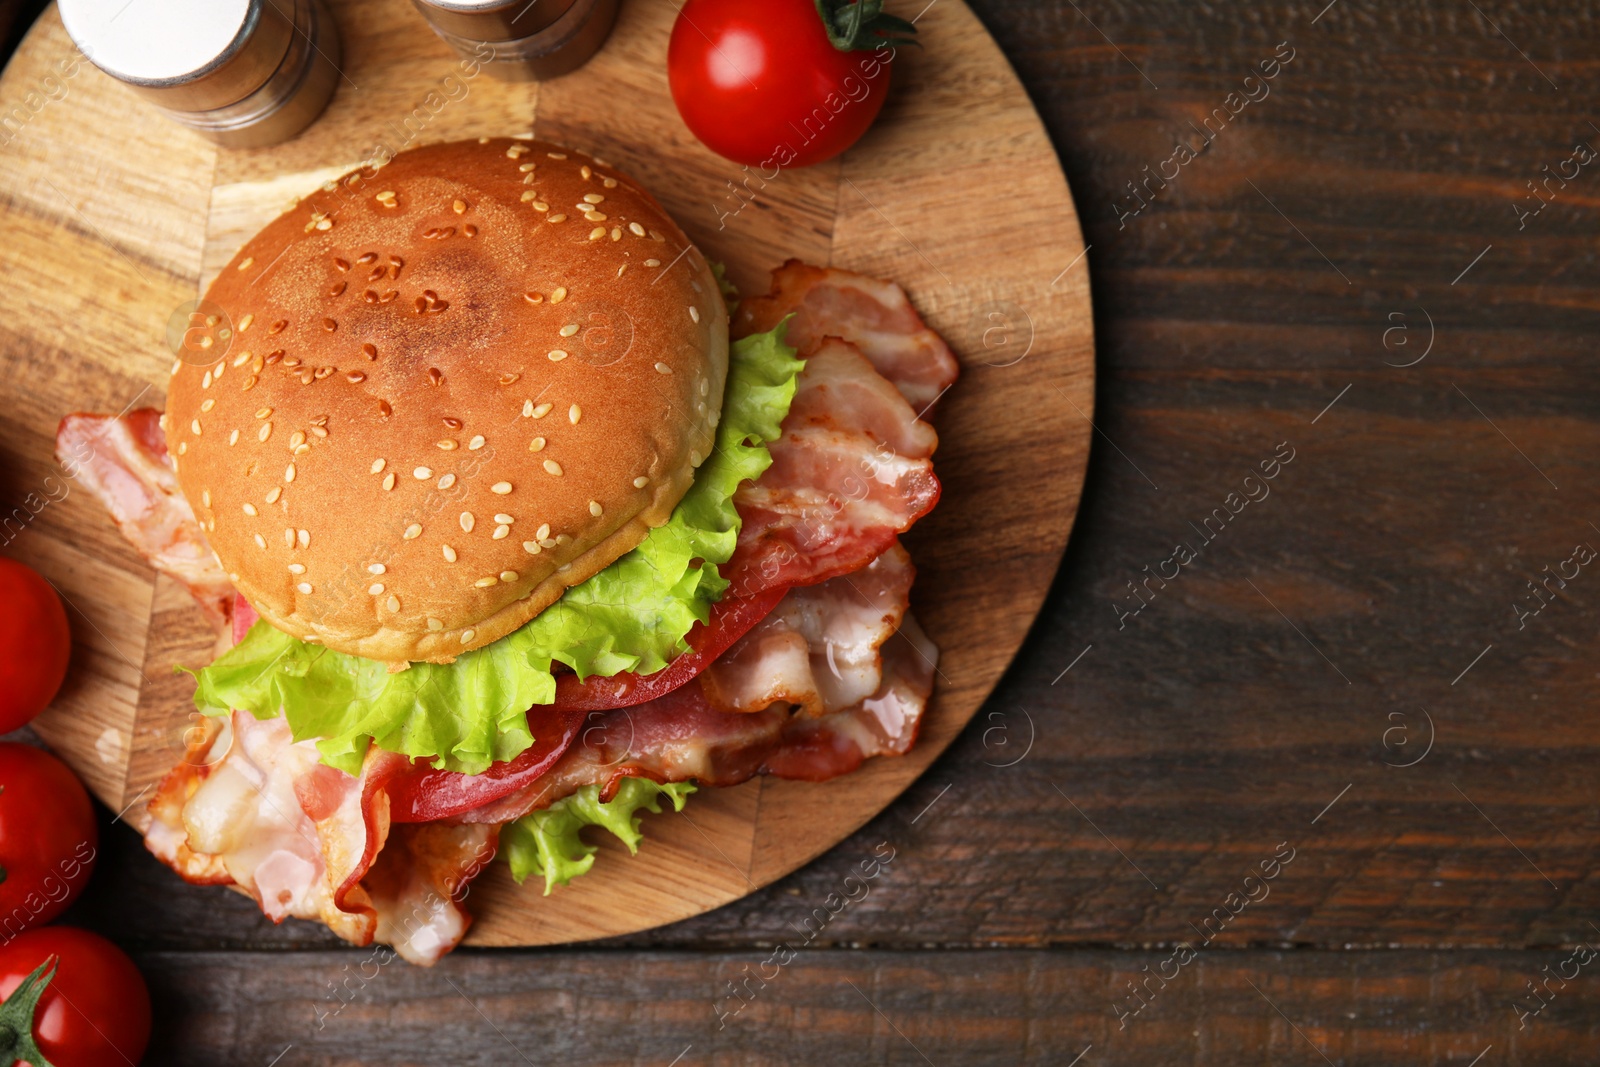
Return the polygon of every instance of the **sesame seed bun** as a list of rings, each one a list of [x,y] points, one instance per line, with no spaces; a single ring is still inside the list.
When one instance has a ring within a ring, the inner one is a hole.
[[[545,142],[495,139],[421,147],[323,186],[246,243],[212,285],[206,297],[234,326],[224,357],[210,364],[177,363],[170,383],[166,428],[180,483],[233,583],[262,617],[292,635],[377,661],[443,661],[509,634],[666,522],[713,444],[727,368],[727,312],[710,268],[660,206],[629,177],[591,157]]]

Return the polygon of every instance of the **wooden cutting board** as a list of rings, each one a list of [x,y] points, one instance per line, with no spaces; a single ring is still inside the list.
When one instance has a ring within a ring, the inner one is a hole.
[[[113,810],[138,803],[177,757],[192,717],[192,683],[173,666],[207,662],[212,637],[185,591],[151,572],[52,455],[54,429],[64,413],[162,405],[167,369],[166,324],[247,238],[299,196],[386,148],[486,135],[536,135],[596,153],[637,175],[748,294],[766,291],[766,271],[792,256],[897,280],[960,356],[964,375],[938,408],[943,502],[907,539],[919,571],[912,606],[943,652],[933,700],[916,750],[822,785],[770,780],[695,795],[685,814],[648,817],[641,854],[631,859],[608,838],[592,873],[547,898],[512,883],[499,864],[474,888],[472,944],[547,944],[622,934],[703,913],[790,872],[846,837],[894,799],[972,718],[1018,649],[1051,583],[1073,522],[1086,465],[1093,400],[1093,344],[1087,266],[1072,197],[1042,124],[1002,54],[961,0],[934,0],[918,19],[922,45],[895,60],[893,94],[875,128],[839,161],[762,180],[703,149],[679,121],[666,87],[665,51],[676,8],[666,0],[628,0],[606,49],[581,71],[546,85],[509,85],[465,72],[404,0],[334,0],[343,41],[341,86],[326,115],[294,142],[264,150],[223,151],[167,120],[75,55],[53,8],[41,18],[0,80],[0,261],[12,304],[0,324],[0,502],[0,550],[41,570],[66,597],[75,632],[74,667],[63,693],[36,726]]]

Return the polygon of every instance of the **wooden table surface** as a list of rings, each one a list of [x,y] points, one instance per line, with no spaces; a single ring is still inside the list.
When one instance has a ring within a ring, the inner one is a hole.
[[[305,923],[273,927],[243,897],[180,885],[117,825],[91,890],[69,915],[133,950],[157,997],[155,1064],[994,1064],[1593,1064],[1600,1035],[1600,947],[1600,721],[1600,568],[1584,563],[1600,545],[1600,381],[1592,353],[1600,333],[1600,155],[1600,112],[1600,19],[1583,5],[1470,0],[1199,5],[1178,0],[972,0],[1033,94],[1063,158],[1087,233],[1099,352],[1095,453],[1076,531],[1055,590],[1022,655],[972,727],[895,806],[817,862],[741,902],[682,924],[577,949],[457,952],[431,971],[372,963]],[[765,963],[861,860],[886,845],[895,856],[886,873],[782,968]]]

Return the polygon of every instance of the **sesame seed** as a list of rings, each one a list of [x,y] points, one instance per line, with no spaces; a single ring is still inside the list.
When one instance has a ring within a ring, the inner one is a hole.
[[[537,543],[533,541],[526,541],[521,544],[525,551],[532,555],[538,555],[542,550],[541,546]]]
[[[546,439],[543,437],[536,437],[530,443],[528,451],[536,453],[543,450],[546,444]]]
[[[240,333],[248,331],[254,320],[253,314],[247,314],[239,321],[238,329]]]
[[[242,272],[252,266],[254,262],[253,257],[247,257],[239,263],[237,269]]]
[[[295,465],[291,463],[286,468],[283,481],[286,483],[293,483],[296,473]]]
[[[519,172],[524,172],[522,173],[530,172],[536,169],[537,163],[525,163],[518,166]]]
[[[532,417],[536,419],[542,418],[549,413],[553,405],[547,402],[540,405],[532,410]]]
[[[620,241],[622,234],[620,227],[613,227],[610,232],[611,241]]]
[[[692,466],[697,467],[703,462],[703,455],[697,450],[691,450],[690,454],[691,464]]]
[[[263,442],[267,441],[271,434],[273,426],[272,422],[265,422],[258,432],[258,441]]]
[[[598,204],[603,202],[605,198],[603,195],[595,193],[584,194],[583,201],[589,204]]]
[[[575,324],[567,324],[560,329],[559,333],[563,338],[575,335],[580,329],[579,325]]]
[[[649,267],[659,267],[661,264],[661,260],[652,258],[645,261],[645,265]]]
[[[629,229],[634,235],[642,237],[646,235],[645,228],[637,222],[633,222],[629,224]]]
[[[289,443],[289,448],[294,449],[306,442],[306,434],[301,431],[295,431],[291,436]]]
[[[385,477],[382,483],[382,488],[386,491],[392,490],[396,482],[396,477],[394,473],[390,472]]]
[[[443,439],[436,443],[439,449],[447,451],[455,450],[458,446],[457,442],[453,439]]]
[[[547,153],[549,158],[557,160],[566,160],[568,157],[566,153],[556,152]]]
[[[526,203],[531,201],[537,198],[537,192],[531,189],[524,191],[521,196],[521,202]]]
[[[494,516],[494,522],[505,524],[510,524],[515,522],[514,517],[508,514],[499,513]]]
[[[381,473],[384,469],[386,465],[386,459],[382,458],[378,458],[373,463],[370,469],[370,473],[375,474]]]
[[[460,516],[460,525],[463,531],[470,533],[474,529],[475,523],[475,519],[471,512],[463,512]]]
[[[399,599],[395,596],[391,594],[386,603],[387,609],[392,613],[399,612],[401,605]]]
[[[603,513],[603,507],[596,500],[591,500],[588,505],[591,516],[600,517]]]
[[[288,565],[288,572],[295,575],[303,575],[306,571],[306,566],[300,563],[292,563]]]
[[[559,303],[563,301],[568,296],[568,290],[564,287],[557,287],[551,294],[550,299],[552,304]]]
[[[522,412],[523,417],[531,417],[534,409],[533,401],[530,399],[524,401]]]
[[[291,528],[286,528],[284,532],[284,539],[286,547],[293,549],[295,542],[295,531]]]
[[[531,206],[537,211],[543,213],[548,212],[549,208],[548,202],[541,200],[534,200]]]
[[[618,185],[616,179],[607,177],[602,180],[603,187],[610,189],[614,188]]]
[[[504,539],[510,532],[510,525],[501,524],[497,526],[492,536],[494,540]]]
[[[201,435],[202,431],[201,425],[198,419],[196,419],[191,421],[191,430],[194,435]]]
[[[571,424],[576,425],[580,422],[582,415],[581,407],[575,403],[570,406],[568,415]]]
[[[347,381],[353,384],[359,384],[366,380],[366,375],[358,371],[353,371],[346,374]]]
[[[499,581],[507,583],[512,583],[519,580],[519,576],[517,572],[508,570],[500,572]]]
[[[500,385],[504,386],[513,384],[521,378],[520,373],[508,372],[501,375],[498,381]]]
[[[267,407],[263,407],[256,411],[255,416],[258,420],[269,417],[272,413],[273,408]]]
[[[311,450],[311,445],[303,443],[292,449],[292,454],[297,455],[303,455]]]
[[[276,503],[281,496],[283,487],[275,486],[266,495],[265,502],[270,505]]]
[[[634,479],[633,482],[634,487],[642,489],[646,487],[649,483],[650,479],[645,476],[641,476]]]
[[[623,264],[619,266],[616,277],[620,278],[624,274],[626,270],[628,265],[627,263],[623,263]]]
[[[672,374],[672,368],[663,362],[657,362],[654,366],[657,371],[662,374]]]
[[[403,538],[408,540],[417,538],[422,532],[422,526],[413,522],[403,533]]]
[[[550,361],[555,362],[559,362],[567,358],[569,354],[566,350],[555,349],[550,351],[547,355]]]
[[[247,502],[242,505],[242,509],[247,516],[254,517],[258,515],[258,509],[252,504]],[[209,506],[209,502],[207,502],[207,506]]]
[[[589,241],[595,241],[605,236],[607,230],[602,226],[597,226],[589,233]]]
[[[208,508],[211,507],[211,495],[208,489],[202,492],[202,502],[203,506]]]
[[[566,221],[567,217],[565,214],[559,213],[547,216],[547,222],[553,224],[560,223]]]
[[[551,528],[549,523],[542,523],[535,534],[535,540],[543,541],[549,538]]]
[[[240,434],[239,429],[234,429],[230,434],[229,441],[229,445],[232,446],[236,444]]]
[[[466,210],[467,205],[461,200],[458,199],[453,202],[453,209],[456,214],[463,214]]]
[[[652,240],[659,242],[665,242],[665,237],[655,230],[650,230],[649,235]]]
[[[374,583],[368,587],[368,594],[375,596],[382,594],[385,590],[385,586],[381,583]]]
[[[691,305],[689,309],[690,316],[693,322],[698,323],[700,322],[700,314],[697,308]]]
[[[445,627],[442,621],[433,617],[428,617],[425,621],[430,632],[439,632]]]
[[[510,482],[498,482],[491,486],[491,491],[498,495],[507,495],[513,491],[513,487]]]
[[[580,173],[584,180],[590,180],[594,171],[587,165],[580,166]]]
[[[309,531],[300,528],[297,533],[298,541],[301,547],[309,547],[310,539]]]
[[[303,582],[297,585],[297,588],[300,593],[308,595],[312,593],[313,589],[312,584]]]
[[[477,580],[474,584],[477,588],[485,588],[497,584],[497,579],[492,577],[485,577]]]
[[[542,295],[534,291],[528,291],[523,294],[526,301],[532,304],[537,304],[542,302],[544,298]]]
[[[181,456],[186,454],[188,446],[188,442],[180,442],[178,449],[178,455]]]
[[[426,480],[432,477],[432,470],[424,466],[420,466],[414,469],[414,477],[418,480]]]
[[[267,548],[265,538],[260,533],[254,535],[254,539],[259,549],[263,549]]]
[[[368,360],[375,360],[377,355],[377,350],[375,346],[370,343],[366,343],[361,346],[361,352],[365,355]]]
[[[543,466],[547,473],[556,476],[560,476],[564,473],[561,465],[556,461],[548,459],[544,461]]]
[[[461,644],[465,645],[471,642],[476,635],[474,630],[469,629],[462,632],[460,636],[460,640]]]
[[[450,488],[456,483],[457,479],[454,473],[444,475],[440,478],[437,484],[439,489],[446,490]]]
[[[475,435],[469,442],[468,449],[474,451],[482,448],[485,443],[485,438],[481,435]]]

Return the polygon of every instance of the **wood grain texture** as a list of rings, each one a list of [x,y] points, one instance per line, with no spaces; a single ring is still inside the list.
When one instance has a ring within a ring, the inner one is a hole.
[[[1549,953],[1471,952],[1218,952],[1191,963],[1121,1028],[1107,1005],[1132,998],[1126,986],[1165,953],[968,951],[959,967],[941,966],[936,953],[805,950],[786,969],[768,968],[765,986],[750,982],[741,1001],[729,987],[755,973],[770,953],[756,949],[734,954],[563,952],[558,968],[544,952],[458,953],[430,973],[363,959],[354,953],[235,954],[151,953],[138,959],[162,1003],[182,1006],[163,1019],[150,1059],[172,1065],[282,1062],[322,1067],[352,1063],[497,1065],[527,1062],[578,1067],[624,1064],[847,1064],[1065,1067],[1073,1063],[1138,1066],[1225,1063],[1239,1067],[1334,1063],[1346,1067],[1423,1063],[1465,1067],[1486,1050],[1499,1065],[1589,1064],[1600,1027],[1600,985],[1573,983],[1521,1030],[1511,1005],[1523,991],[1520,979],[1563,957]],[[241,999],[258,1010],[237,1012]]]
[[[967,723],[1019,647],[1053,577],[1073,519],[1087,453],[1093,374],[1092,329],[1085,276],[1052,286],[1058,268],[1083,249],[1070,193],[1038,117],[1002,55],[967,9],[950,1],[928,13],[921,34],[940,59],[915,51],[896,60],[896,101],[865,142],[833,164],[754,179],[697,144],[676,115],[665,83],[665,50],[675,11],[669,4],[627,4],[608,48],[581,72],[541,87],[496,83],[412,26],[403,0],[354,0],[336,7],[345,41],[341,87],[323,120],[285,147],[238,152],[199,151],[190,169],[198,181],[209,161],[209,204],[198,218],[161,201],[141,204],[169,230],[200,229],[197,293],[245,241],[296,197],[367,160],[424,142],[530,131],[599,154],[637,175],[746,291],[765,291],[767,271],[792,256],[895,278],[962,357],[967,375],[940,406],[942,505],[909,542],[919,570],[915,610],[943,653],[936,692],[916,750],[904,758],[874,761],[839,783],[760,782],[700,795],[687,815],[651,820],[646,849],[636,860],[613,848],[576,886],[544,899],[495,865],[476,892],[473,944],[554,944],[625,934],[703,913],[787,874],[855,831],[914,780]],[[171,584],[144,579],[149,628],[122,622],[140,640],[129,661],[139,685],[102,704],[90,725],[74,706],[47,713],[39,730],[73,762],[101,772],[90,784],[117,809],[140,798],[176,759],[195,718],[185,679],[170,668],[209,660],[212,640]],[[124,145],[121,170],[159,171],[164,164],[152,149],[168,136],[190,139],[93,70],[84,70],[84,94],[121,117],[99,135]],[[1030,211],[973,210],[1000,173]],[[23,54],[49,55],[61,33],[52,15],[41,22]],[[41,406],[76,407],[76,393],[46,391]],[[970,560],[985,557],[993,582],[968,581]],[[35,431],[10,442],[18,452],[38,452],[44,442]],[[80,314],[74,329],[88,335],[102,328],[95,314]],[[125,228],[105,238],[140,250],[140,236]],[[139,195],[117,172],[113,195]],[[1047,484],[1034,485],[1030,467],[1050,468]],[[1016,323],[1010,309],[1033,308]]]
[[[1588,569],[1521,631],[1510,606],[1527,581],[1596,535],[1600,388],[1593,370],[1600,274],[1600,204],[1589,168],[1521,231],[1511,205],[1600,123],[1600,17],[1578,4],[1418,1],[1326,3],[971,0],[1034,99],[1060,153],[1093,249],[1076,267],[1094,284],[1098,367],[1095,447],[1078,524],[1057,584],[1016,663],[968,730],[903,797],[861,831],[800,871],[713,913],[586,951],[515,953],[506,971],[563,983],[562,1026],[542,1033],[551,1057],[666,1064],[714,1020],[705,1002],[748,962],[758,963],[882,840],[899,849],[893,873],[828,925],[829,954],[804,957],[735,1026],[752,1062],[924,1063],[880,1017],[845,1006],[853,980],[938,1064],[1037,1062],[1093,1064],[1325,1064],[1244,982],[1255,984],[1338,1065],[1423,1064],[1477,1066],[1591,1063],[1599,1011],[1590,967],[1523,1031],[1509,1001],[1600,923],[1597,883],[1600,603]],[[266,1063],[292,1041],[242,1017],[279,994],[249,974],[317,959],[305,934],[217,911],[197,889],[159,894],[158,869],[127,834],[80,917],[148,949],[250,948],[208,971],[240,1005],[182,1015],[194,986],[160,987],[178,1033],[255,1033]],[[1245,908],[1187,977],[1121,1033],[1109,999],[1242,886],[1243,876],[1284,839],[1299,849],[1264,901]],[[1266,500],[1247,507],[1194,565],[1120,631],[1111,605],[1283,439],[1300,449]],[[1152,203],[1120,229],[1113,203],[1212,109],[1285,39],[1298,56]],[[378,1064],[390,1021],[458,994],[433,974],[351,1028],[337,1062]],[[476,986],[448,972],[499,1025],[538,1026],[538,1014],[497,1015],[509,986]],[[498,1063],[506,1047],[489,1029],[466,1030],[447,1056]],[[679,1063],[744,1063],[707,1041]],[[1432,354],[1411,369],[1426,332],[1425,307],[1437,326]],[[705,979],[686,969],[706,959],[740,962]],[[1430,755],[1409,770],[1427,736],[1423,707],[1438,728]],[[1059,1034],[1060,1019],[1083,1020],[1076,1046]],[[694,1024],[678,1022],[678,1000],[696,1000]],[[1348,685],[1292,627],[1297,627],[1352,680]],[[860,1038],[826,1043],[834,1024]],[[191,1062],[233,1062],[210,1050]]]

